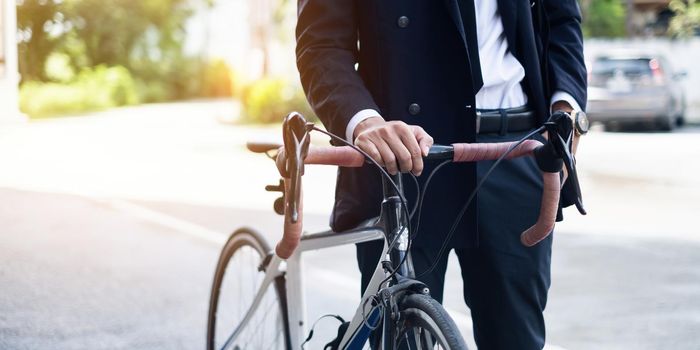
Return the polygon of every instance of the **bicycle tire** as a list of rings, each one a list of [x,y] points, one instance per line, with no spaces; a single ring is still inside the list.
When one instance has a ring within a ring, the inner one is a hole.
[[[217,334],[217,320],[230,315],[222,315],[220,308],[222,295],[222,288],[226,282],[226,272],[232,269],[232,260],[237,261],[246,258],[248,265],[243,267],[254,272],[253,281],[241,279],[234,281],[240,291],[244,285],[254,283],[261,280],[265,273],[260,267],[265,259],[271,251],[269,246],[259,233],[249,228],[240,228],[232,233],[221,251],[215,272],[210,295],[207,328],[207,350],[221,349],[222,343],[216,341],[226,339],[240,323],[241,316],[251,307],[249,305],[238,308],[241,313],[236,322],[220,322],[231,326],[226,332]],[[278,328],[269,334],[282,338],[273,338],[278,342],[269,346],[262,346],[267,349],[283,349],[287,350],[291,348],[290,343],[284,277],[279,278],[267,288],[275,291],[266,295],[271,298],[270,307],[261,305],[256,314],[262,312],[263,321],[275,308],[279,313],[279,317],[275,323]],[[259,347],[253,344],[242,344],[236,343],[231,345],[231,349],[243,349]],[[252,328],[253,320],[249,324],[255,334],[262,330],[259,324]],[[260,286],[252,286],[253,295]],[[254,338],[259,341],[266,340],[264,336]],[[242,299],[240,294],[234,300]]]
[[[412,294],[405,297],[399,304],[400,320],[398,327],[396,343],[396,349],[433,349],[466,350],[467,346],[459,330],[454,322],[442,305],[428,295],[420,294]]]

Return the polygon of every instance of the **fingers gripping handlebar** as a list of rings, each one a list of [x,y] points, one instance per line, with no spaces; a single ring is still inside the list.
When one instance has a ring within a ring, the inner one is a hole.
[[[449,146],[434,145],[427,158],[444,158],[447,153],[454,162],[470,162],[497,159],[508,152],[506,159],[510,159],[525,156],[535,156],[543,177],[543,190],[539,216],[537,222],[521,234],[521,242],[526,246],[533,246],[548,236],[553,230],[558,212],[561,183],[559,173],[562,168],[562,164],[567,165],[568,175],[576,180],[575,163],[567,164],[566,156],[570,156],[566,148],[556,144],[560,141],[565,144],[557,131],[555,122],[550,122],[547,130],[554,141],[544,143],[534,140],[526,140],[519,144],[512,142],[481,144],[477,143],[470,144],[460,143]],[[306,122],[300,114],[292,113],[284,121],[284,145],[278,153],[276,160],[277,167],[285,180],[285,214],[284,235],[276,247],[276,254],[283,259],[290,258],[301,240],[303,209],[301,178],[304,170],[304,164],[318,164],[348,167],[361,167],[366,163],[363,155],[350,147],[309,147],[309,131],[313,128],[312,124]],[[578,195],[580,204],[580,189]]]

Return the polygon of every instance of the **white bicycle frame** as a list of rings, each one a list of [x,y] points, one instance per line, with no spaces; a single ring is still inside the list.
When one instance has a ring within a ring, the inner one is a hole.
[[[303,263],[302,256],[303,252],[382,239],[385,238],[383,229],[374,225],[376,221],[372,220],[356,229],[344,232],[335,233],[330,231],[312,234],[303,236],[300,245],[292,256],[286,261],[274,254],[266,269],[266,274],[255,296],[252,304],[239,325],[225,344],[223,349],[227,349],[231,345],[246,326],[256,311],[267,290],[277,278],[284,276],[286,281],[286,303],[288,310],[288,326],[291,349],[299,349],[307,334],[305,299],[302,274]],[[378,309],[365,301],[380,290],[382,282],[387,276],[380,259],[371,280],[362,297],[361,301],[349,326],[340,344],[339,349],[361,349],[367,340],[371,332],[370,325],[375,326],[379,325],[380,317]],[[408,230],[404,230],[398,242],[408,238]],[[388,255],[388,246],[385,241],[382,257]]]

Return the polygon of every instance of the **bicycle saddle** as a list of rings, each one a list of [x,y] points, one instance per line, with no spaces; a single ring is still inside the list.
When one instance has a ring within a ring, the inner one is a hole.
[[[266,153],[271,151],[278,150],[282,145],[277,143],[269,142],[247,142],[246,145],[247,149],[252,152],[257,153]]]

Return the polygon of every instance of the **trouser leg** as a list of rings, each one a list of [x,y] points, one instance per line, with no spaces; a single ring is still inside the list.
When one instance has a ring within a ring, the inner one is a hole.
[[[460,262],[464,284],[464,297],[472,313],[475,339],[479,349],[534,349],[542,349],[545,342],[545,327],[543,315],[550,283],[550,269],[552,237],[546,239],[534,247],[526,247],[519,243],[519,235],[535,222],[538,216],[542,185],[541,176],[533,160],[527,158],[503,162],[491,175],[479,193],[478,202],[479,246],[475,248],[460,249],[456,251]],[[483,162],[478,165],[479,178],[491,166],[492,162]],[[512,138],[478,141],[507,141]]]

